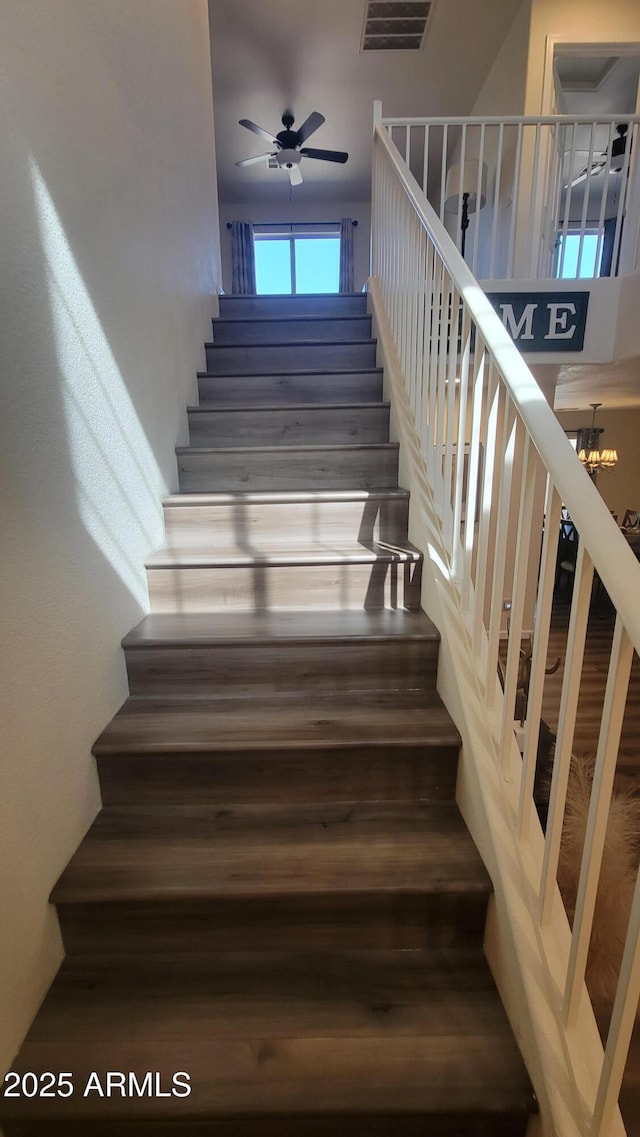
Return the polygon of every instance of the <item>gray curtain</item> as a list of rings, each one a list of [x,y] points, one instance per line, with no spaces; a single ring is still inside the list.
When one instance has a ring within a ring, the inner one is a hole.
[[[342,218],[340,225],[340,258],[339,289],[340,293],[350,293],[354,291],[353,239],[353,223],[351,218]]]
[[[623,220],[621,219],[619,234],[619,239],[616,263],[615,268],[613,264],[613,255],[615,240],[615,234],[617,222],[616,217],[605,219],[603,228],[604,232],[602,250],[601,263],[599,273],[600,277],[618,276],[620,256],[622,244],[622,238]]]
[[[256,294],[256,287],[255,262],[253,236],[253,227],[251,223],[240,221],[232,221],[231,226],[232,258],[232,294]]]

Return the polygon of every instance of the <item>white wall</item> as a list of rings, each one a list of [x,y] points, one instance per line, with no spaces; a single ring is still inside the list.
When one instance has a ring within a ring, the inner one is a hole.
[[[525,104],[523,113],[534,115],[546,111],[542,104],[547,37],[552,36],[566,42],[581,44],[616,43],[631,43],[640,42],[640,6],[636,0],[607,0],[606,4],[598,0],[532,0],[531,22]]]
[[[184,408],[193,391],[220,279],[207,0],[22,0],[1,3],[0,74],[2,189],[0,196],[0,344],[2,395],[0,458],[3,467],[1,588],[2,600],[2,749],[0,813],[0,1067],[8,1066],[61,957],[59,934],[47,895],[100,805],[90,746],[127,694],[120,639],[147,609],[143,557],[162,541],[160,496],[176,484],[174,444],[186,432]]]
[[[250,221],[255,224],[338,221],[345,216],[359,221],[354,231],[354,268],[355,290],[360,291],[369,275],[369,256],[371,213],[370,201],[365,202],[331,203],[326,206],[295,203],[259,202],[235,206],[220,203],[220,216],[222,251],[222,267],[224,290],[229,294],[232,290],[231,241],[230,233],[226,228],[226,223],[235,220]]]
[[[532,0],[524,0],[506,34],[501,48],[475,101],[471,114],[475,116],[490,115],[516,115],[524,113],[524,108],[529,40],[531,7]]]

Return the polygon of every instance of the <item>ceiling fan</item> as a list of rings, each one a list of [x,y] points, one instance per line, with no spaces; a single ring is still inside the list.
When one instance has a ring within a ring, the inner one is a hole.
[[[587,164],[566,186],[572,188],[584,181],[589,175],[596,176],[608,168],[613,172],[618,173],[623,167],[627,141],[628,123],[619,123],[616,128],[618,137],[614,138],[609,148],[593,158],[591,165]]]
[[[297,130],[293,130],[294,118],[290,111],[285,111],[282,117],[283,130],[273,135],[247,118],[240,120],[240,124],[265,140],[276,149],[272,151],[236,162],[236,166],[243,167],[274,159],[279,167],[287,169],[291,185],[297,185],[303,182],[302,172],[300,168],[302,157],[316,159],[338,163],[345,163],[349,157],[346,152],[308,148],[302,146],[306,141],[325,121],[324,115],[313,111]]]

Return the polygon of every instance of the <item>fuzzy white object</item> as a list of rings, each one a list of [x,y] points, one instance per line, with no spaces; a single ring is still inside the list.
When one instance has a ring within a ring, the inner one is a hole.
[[[610,1007],[614,998],[623,953],[640,854],[640,800],[629,793],[615,790],[611,799],[587,968],[587,986],[595,1008]],[[558,872],[558,883],[570,921],[574,916],[594,772],[594,758],[572,756]]]

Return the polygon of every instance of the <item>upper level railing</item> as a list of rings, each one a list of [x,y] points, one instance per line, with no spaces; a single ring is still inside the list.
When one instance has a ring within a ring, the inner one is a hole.
[[[576,905],[565,958],[560,948],[548,962],[550,974],[561,974],[557,1021],[569,1048],[586,994],[585,976],[612,791],[634,650],[640,651],[640,566],[571,446],[535,380],[383,125],[374,130],[372,241],[372,288],[392,338],[427,485],[439,520],[447,579],[456,590],[475,675],[479,676],[495,764],[514,784],[514,707],[523,630],[533,618],[534,642],[522,763],[518,759],[512,823],[514,856],[521,852],[538,824],[533,797],[562,505],[568,509],[580,538],[571,605],[546,834],[534,876],[532,907],[536,927],[543,933],[559,906],[557,875],[594,573],[609,597],[615,625],[608,659],[600,660],[607,673],[604,703],[594,738],[597,753]],[[617,1101],[640,992],[640,882],[636,888],[603,1063],[593,1086],[593,1100],[582,1101],[588,1127],[570,1130],[602,1137],[621,1132]],[[504,598],[511,602],[510,621],[505,632]],[[498,681],[499,659],[504,661],[504,691]]]
[[[445,227],[461,249],[464,238],[466,260],[478,280],[580,278],[629,274],[638,267],[638,234],[640,218],[640,163],[638,159],[640,116],[603,116],[599,118],[552,116],[548,117],[425,118],[385,119],[381,120]]]

